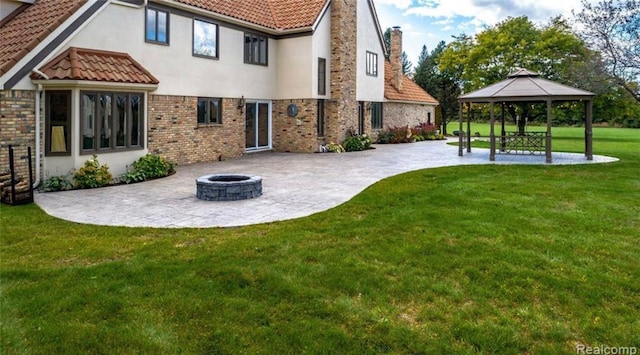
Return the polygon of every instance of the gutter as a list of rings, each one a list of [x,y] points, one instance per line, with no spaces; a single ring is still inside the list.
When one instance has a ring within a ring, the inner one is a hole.
[[[36,95],[35,120],[36,118],[35,130],[36,128],[35,147],[35,156],[36,160],[35,164],[36,170],[35,177],[35,181],[32,186],[33,189],[37,188],[41,180],[40,173],[40,158],[41,154],[40,150],[41,130],[40,131],[41,123],[41,96],[44,91],[42,84],[37,84]],[[49,80],[49,78],[46,74],[36,68],[31,71],[43,77],[45,80]]]

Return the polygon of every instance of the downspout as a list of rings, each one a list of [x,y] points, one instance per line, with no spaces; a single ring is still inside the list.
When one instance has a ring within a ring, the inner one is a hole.
[[[39,184],[41,179],[40,174],[40,165],[41,161],[40,157],[41,151],[40,153],[41,121],[41,96],[44,90],[43,89],[42,84],[37,84],[36,94],[35,113],[35,117],[36,121],[35,126],[36,133],[35,142],[35,166],[36,170],[35,177],[35,181],[32,187],[34,190]],[[45,80],[49,80],[49,77],[44,73],[37,69],[34,69],[31,71],[43,77]]]

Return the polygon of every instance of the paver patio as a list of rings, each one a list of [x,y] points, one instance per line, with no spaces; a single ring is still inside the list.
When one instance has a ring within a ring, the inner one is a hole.
[[[457,147],[449,145],[444,141],[426,141],[410,144],[375,145],[375,149],[359,152],[342,153],[306,154],[266,152],[247,154],[240,159],[218,162],[178,166],[176,174],[166,178],[140,183],[95,189],[36,194],[35,202],[50,215],[70,221],[100,225],[162,227],[225,227],[247,225],[303,217],[329,209],[347,201],[373,183],[390,176],[421,169],[459,165],[486,164],[545,164],[545,155],[527,156],[497,155],[495,162],[489,162],[489,150],[476,148],[462,157],[457,157]],[[216,173],[239,173],[263,176],[263,195],[253,199],[237,201],[205,201],[197,199],[195,180],[201,176]],[[604,163],[617,161],[616,157],[596,156],[589,162],[583,154],[553,152],[553,165]]]

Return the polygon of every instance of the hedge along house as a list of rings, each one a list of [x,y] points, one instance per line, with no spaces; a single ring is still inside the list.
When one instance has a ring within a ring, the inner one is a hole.
[[[247,152],[270,150],[293,152],[315,152],[321,144],[342,141],[349,130],[370,134],[387,126],[414,125],[428,120],[437,102],[400,72],[401,32],[395,28],[393,37],[398,56],[389,63],[384,60],[386,48],[372,0],[265,0],[239,1],[171,0],[113,0],[97,1],[75,0],[0,0],[2,4],[0,26],[0,111],[0,169],[7,164],[6,145],[25,150],[27,146],[36,147],[35,163],[39,178],[66,174],[79,167],[94,154],[117,176],[139,157],[149,153],[158,154],[180,164],[214,161],[238,157]]]

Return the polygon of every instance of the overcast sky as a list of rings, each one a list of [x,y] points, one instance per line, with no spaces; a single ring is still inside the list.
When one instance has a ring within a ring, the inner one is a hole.
[[[560,15],[570,18],[572,9],[578,11],[582,8],[580,0],[374,0],[381,27],[383,31],[388,27],[401,26],[403,34],[403,48],[409,57],[410,61],[415,65],[423,45],[430,51],[442,40],[448,43],[452,41],[452,36],[464,33],[473,36],[487,26],[492,26],[509,17],[516,17],[525,15],[532,21],[537,24],[547,23],[550,18]]]

